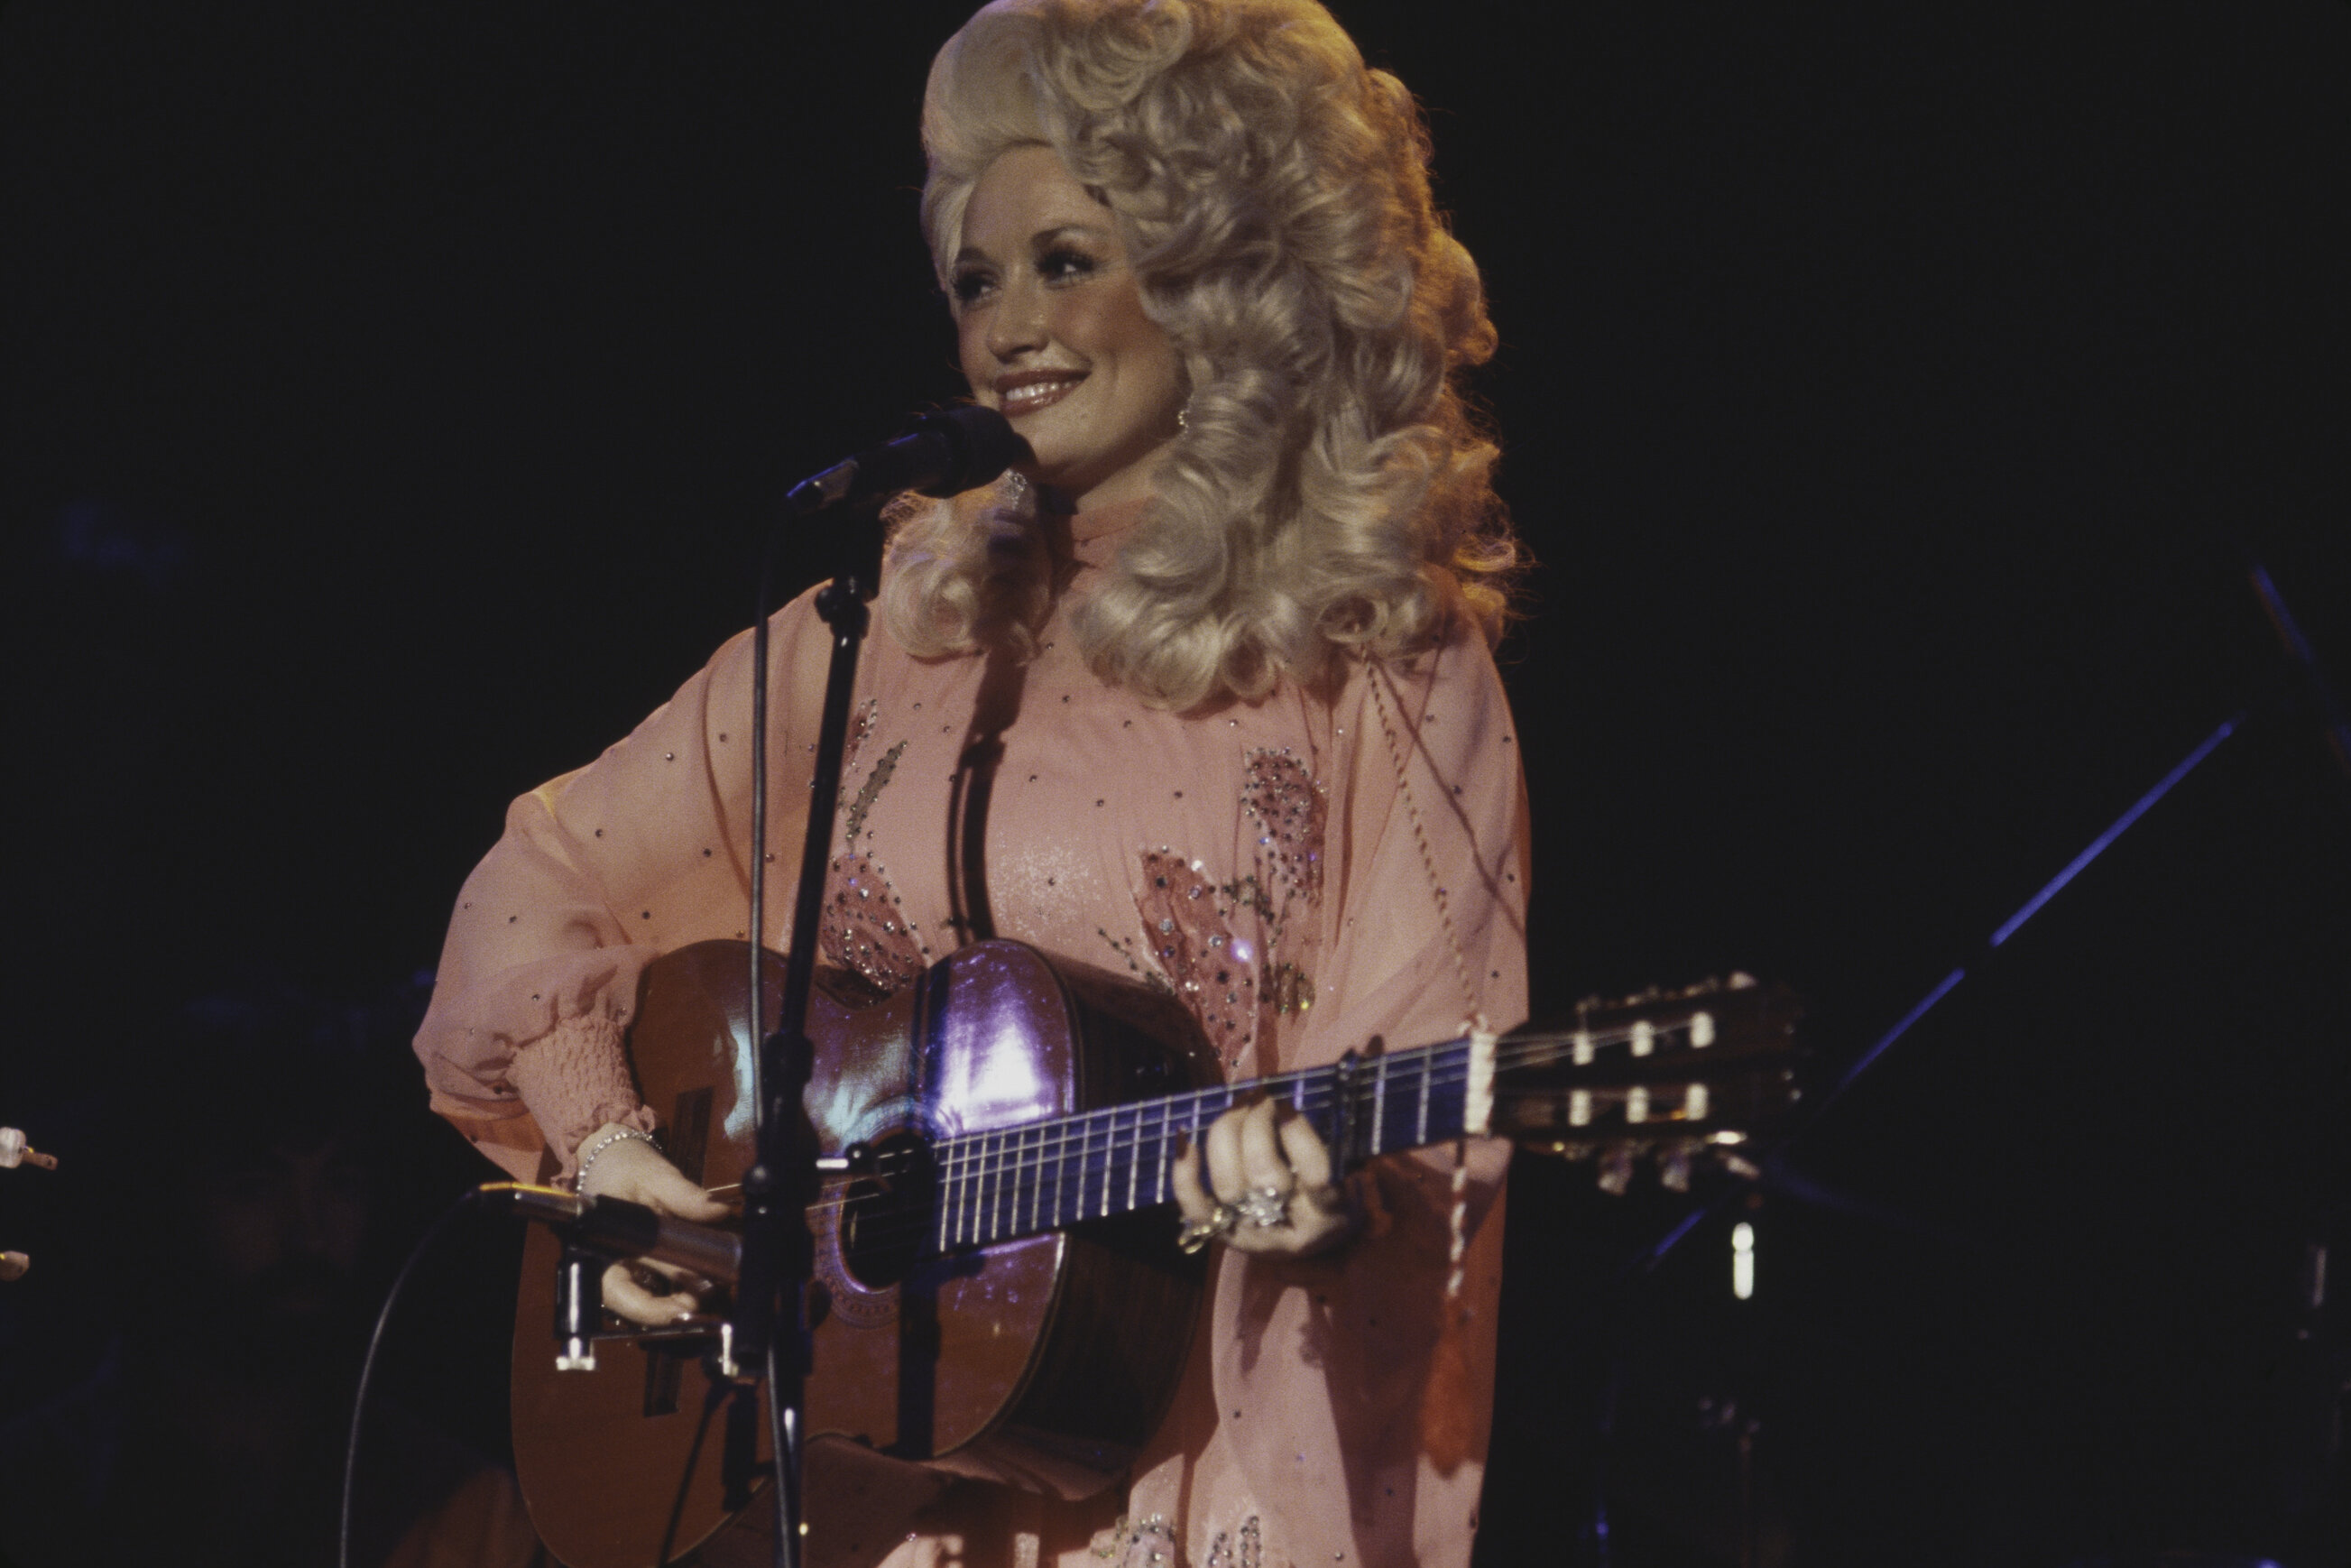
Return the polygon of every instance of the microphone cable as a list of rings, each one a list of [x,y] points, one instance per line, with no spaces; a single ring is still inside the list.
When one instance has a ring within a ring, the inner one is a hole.
[[[366,1398],[378,1354],[394,1308],[413,1270],[453,1220],[480,1198],[480,1189],[471,1187],[435,1219],[413,1248],[393,1280],[376,1320],[362,1363],[351,1414],[342,1482],[338,1538],[338,1568],[350,1568],[350,1545],[356,1467]]]

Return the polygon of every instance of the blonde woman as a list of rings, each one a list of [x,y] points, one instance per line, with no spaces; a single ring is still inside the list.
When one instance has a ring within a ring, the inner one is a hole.
[[[1517,556],[1456,377],[1494,347],[1475,268],[1431,205],[1422,118],[1312,0],[998,0],[946,44],[924,104],[925,223],[974,400],[1005,413],[1035,460],[981,492],[893,508],[877,634],[861,673],[821,933],[823,960],[887,995],[969,940],[1006,936],[1179,998],[1233,1080],[1453,1037],[1468,1017],[1507,1029],[1524,1010],[1527,825],[1515,737],[1490,654]],[[1218,1119],[1174,1175],[1186,1237],[1210,1243],[1208,1297],[1172,1406],[1122,1481],[1075,1503],[810,1450],[812,1563],[1462,1564],[1473,1540],[1491,1389],[1503,1150],[1480,1143],[1383,1159],[1343,1185],[1312,1129],[1263,1103]],[[659,1156],[623,1053],[637,977],[649,957],[700,939],[741,936],[747,861],[747,633],[597,762],[524,797],[461,895],[420,1049],[438,1108],[511,1170],[571,1169],[595,1153],[584,1186],[704,1218],[720,1208]],[[777,756],[803,755],[815,732],[827,637],[805,598],[774,622]],[[687,1309],[614,1274],[608,1303],[649,1322]],[[792,768],[778,768],[774,844],[799,843]]]

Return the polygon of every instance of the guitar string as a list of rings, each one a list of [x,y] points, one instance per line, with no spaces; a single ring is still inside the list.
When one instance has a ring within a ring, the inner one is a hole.
[[[1047,1231],[1071,1221],[1101,1217],[1089,1189],[1114,1188],[1123,1169],[1134,1193],[1151,1148],[1191,1129],[1185,1115],[1134,1120],[1123,1129],[1113,1129],[1106,1120],[1100,1130],[1123,1134],[1124,1142],[1096,1146],[1088,1134],[1023,1146],[1018,1128],[963,1134],[945,1145],[951,1157],[941,1163],[940,1187],[960,1186],[964,1190],[944,1194],[928,1209],[875,1218],[869,1232],[885,1240],[944,1228],[960,1247]],[[1467,1084],[1466,1054],[1426,1058],[1438,1065],[1430,1081],[1432,1092]],[[1165,1176],[1152,1176],[1149,1199],[1111,1204],[1110,1212],[1123,1214],[1171,1202]],[[1338,1098],[1327,1070],[1314,1070],[1325,1082],[1316,1085],[1301,1108],[1312,1112],[1329,1111]],[[842,1210],[857,1200],[845,1195],[809,1206],[811,1214]],[[1649,1124],[1657,1138],[1673,1137],[1677,1118]],[[984,1139],[1006,1134],[1017,1142],[987,1150]],[[1207,1097],[1246,1091],[1249,1084],[1202,1092]],[[1114,1114],[1109,1108],[1061,1124]]]
[[[1309,1069],[1196,1091],[1155,1101],[1132,1102],[1113,1107],[1102,1107],[1026,1124],[1034,1127],[1077,1127],[1080,1124],[1129,1113],[1137,1103],[1184,1106],[1196,1100],[1204,1104],[1216,1096],[1261,1091],[1304,1082],[1315,1090],[1327,1090],[1336,1072],[1335,1065]],[[1593,1047],[1613,1046],[1634,1039],[1638,1030],[1627,1027],[1587,1031],[1548,1031],[1507,1037],[1497,1050],[1497,1065],[1520,1066],[1561,1047],[1576,1045],[1579,1032]],[[1381,1062],[1408,1071],[1468,1044],[1465,1037],[1384,1058],[1360,1059],[1358,1067],[1366,1068]],[[941,1141],[939,1148],[1013,1129],[981,1129]],[[1685,1019],[1655,1032],[1661,1042],[1687,1027]]]
[[[1133,1163],[1088,1160],[1081,1168],[1017,1170],[1012,1180],[1000,1179],[1008,1173],[966,1171],[956,1178],[963,1190],[945,1195],[925,1208],[873,1215],[861,1224],[861,1239],[883,1244],[945,1233],[949,1250],[1050,1231],[1084,1219],[1121,1216],[1172,1203],[1172,1188],[1155,1172],[1146,1186],[1119,1180],[1123,1170],[1132,1178],[1142,1174]],[[1657,1142],[1698,1134],[1700,1127],[1675,1118],[1645,1124],[1640,1136]],[[811,1206],[810,1214],[839,1213],[863,1200],[843,1197]],[[1106,1210],[1096,1206],[1105,1181],[1113,1192],[1127,1184],[1134,1201],[1115,1197]],[[1626,1137],[1630,1128],[1595,1126],[1592,1134]],[[1150,1163],[1147,1146],[1140,1150],[1146,1168]],[[984,1197],[973,1189],[987,1181]]]
[[[1138,1140],[1146,1134],[1136,1106],[1165,1108],[1151,1133],[1165,1135],[1170,1118],[1181,1122],[1196,1109],[1202,1114],[1228,1108],[1236,1097],[1258,1091],[1305,1086],[1305,1093],[1272,1093],[1268,1096],[1304,1110],[1326,1110],[1338,1102],[1334,1070],[1323,1067],[1204,1090],[1159,1101],[1129,1103],[1000,1129],[982,1129],[953,1135],[933,1146],[934,1161],[943,1172],[953,1166],[955,1179],[975,1179],[1093,1153],[1096,1138]],[[1466,1040],[1457,1040],[1385,1060],[1405,1069],[1398,1108],[1413,1102],[1423,1076],[1433,1092],[1467,1082]],[[1498,1065],[1520,1066],[1574,1040],[1573,1035],[1547,1036],[1508,1041],[1498,1053]],[[879,1177],[903,1174],[904,1155],[883,1155],[891,1163],[866,1174]],[[1049,1134],[1030,1143],[984,1148],[987,1138],[1025,1138],[1032,1132]],[[1615,1035],[1593,1033],[1593,1044],[1615,1043],[1631,1037],[1627,1031]],[[1389,1093],[1395,1095],[1399,1074],[1390,1073]],[[1371,1097],[1364,1087],[1354,1091],[1359,1103]],[[1671,1053],[1677,1060],[1694,1048],[1685,1047]],[[1731,1060],[1729,1052],[1709,1061]]]
[[[972,1159],[977,1140],[1042,1129],[1057,1129],[1057,1138],[1018,1151],[1024,1160],[1067,1148],[1072,1143],[1089,1143],[1097,1133],[1118,1131],[1116,1121],[1133,1118],[1137,1106],[1163,1105],[1181,1115],[1196,1104],[1203,1112],[1221,1098],[1228,1109],[1233,1097],[1260,1092],[1280,1103],[1299,1103],[1301,1095],[1275,1092],[1306,1085],[1306,1103],[1323,1107],[1335,1102],[1335,1068],[1306,1070],[1149,1101],[1098,1108],[1000,1129],[981,1129],[953,1135],[933,1146],[935,1151]],[[1433,1063],[1440,1074],[1466,1065],[1467,1040],[1458,1040],[1384,1060],[1411,1075]],[[1506,1040],[1497,1053],[1498,1066],[1520,1067],[1575,1042],[1573,1035],[1542,1036]],[[1630,1030],[1618,1034],[1593,1033],[1590,1040],[1594,1046],[1613,1044],[1633,1038]],[[1705,1048],[1679,1047],[1671,1051],[1672,1059]],[[1403,1083],[1407,1096],[1413,1092],[1418,1079],[1407,1076]],[[1431,1083],[1447,1086],[1461,1080],[1431,1077]],[[1397,1089],[1398,1074],[1390,1071],[1389,1093]],[[1356,1090],[1358,1099],[1370,1098],[1368,1085]],[[1708,1061],[1729,1060],[1730,1051]]]

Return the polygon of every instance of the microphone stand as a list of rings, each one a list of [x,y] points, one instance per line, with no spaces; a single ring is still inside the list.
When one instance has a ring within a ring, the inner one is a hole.
[[[815,607],[832,635],[779,1014],[771,1031],[762,1033],[768,780],[770,588],[780,529],[771,532],[762,559],[754,640],[748,1033],[757,1042],[756,1160],[744,1176],[745,1223],[743,1266],[730,1323],[732,1353],[721,1368],[738,1384],[725,1426],[722,1474],[729,1511],[747,1507],[757,1467],[758,1382],[764,1374],[776,1501],[775,1568],[795,1568],[800,1559],[805,1381],[810,1365],[805,1286],[812,1272],[813,1243],[806,1211],[818,1194],[817,1155],[802,1100],[812,1073],[813,1048],[806,1033],[831,828],[839,796],[856,671],[879,574],[879,532],[854,528],[856,560],[819,591]],[[802,486],[787,498],[784,521],[812,513],[831,500]]]

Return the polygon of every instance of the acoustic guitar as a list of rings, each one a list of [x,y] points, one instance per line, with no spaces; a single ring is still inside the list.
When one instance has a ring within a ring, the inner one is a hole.
[[[1747,1136],[1792,1100],[1793,998],[1747,979],[1583,1008],[1568,1029],[1513,1032],[1495,1048],[1489,1082],[1466,1038],[1405,1051],[1369,1048],[1332,1066],[1228,1084],[1178,1001],[1008,941],[963,947],[893,998],[874,1003],[839,982],[820,982],[809,1019],[816,1067],[804,1103],[823,1151],[861,1151],[859,1172],[830,1178],[809,1217],[815,1245],[807,1431],[908,1462],[1071,1499],[1092,1494],[1123,1474],[1172,1399],[1203,1292],[1206,1260],[1178,1251],[1168,1168],[1188,1141],[1231,1106],[1271,1096],[1312,1122],[1341,1168],[1484,1130],[1600,1164],[1604,1185],[1621,1187],[1636,1150],[1657,1155],[1667,1182],[1684,1182],[1693,1157],[1736,1159]],[[570,1568],[652,1568],[665,1533],[681,1554],[726,1522],[716,1457],[703,1455],[705,1332],[643,1331],[609,1318],[594,1371],[555,1371],[550,1334],[559,1243],[535,1228],[526,1247],[514,1342],[512,1406],[517,1475],[543,1541]],[[667,1151],[686,1176],[724,1197],[750,1163],[753,1093],[744,945],[710,941],[668,954],[647,967],[630,1047],[641,1092],[664,1117]],[[775,1017],[783,961],[768,954],[764,1017]]]

